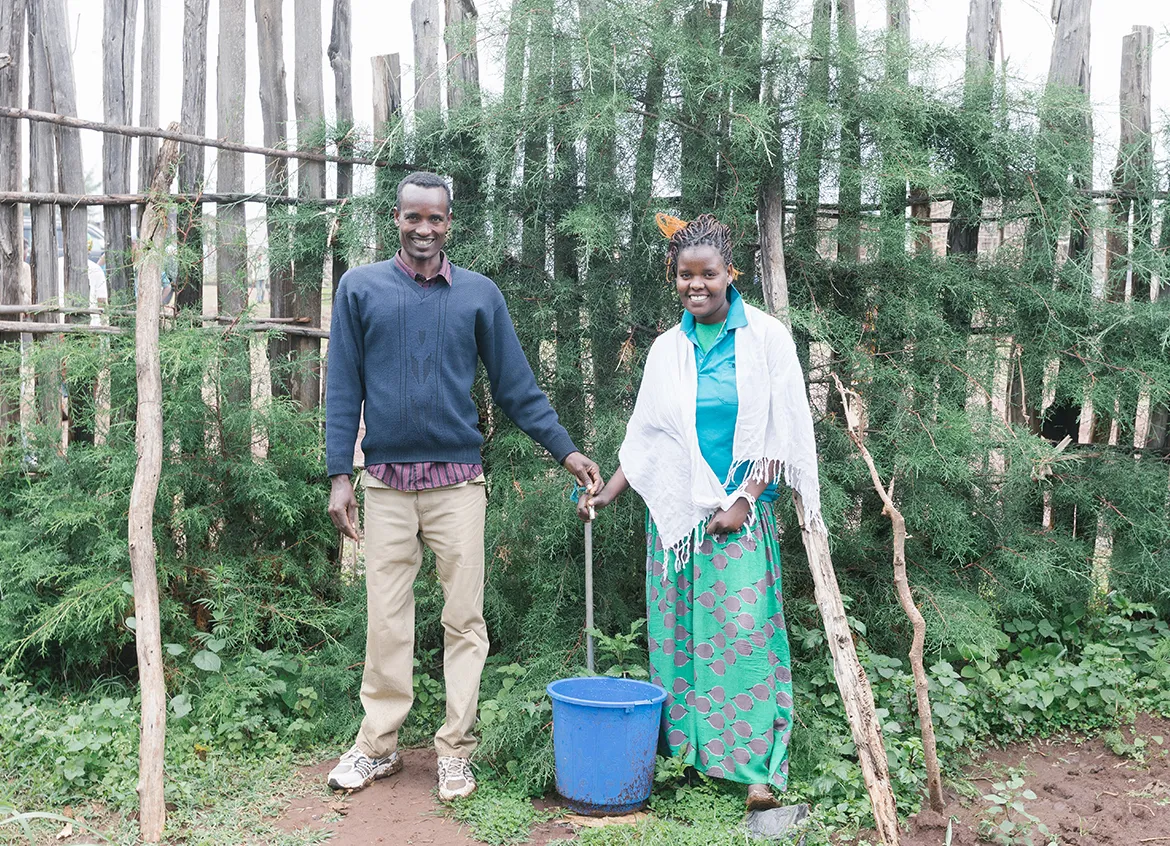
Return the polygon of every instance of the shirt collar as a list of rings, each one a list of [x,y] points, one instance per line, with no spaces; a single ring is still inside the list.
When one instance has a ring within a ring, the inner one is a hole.
[[[401,248],[395,252],[395,260],[398,266],[409,276],[416,281],[427,282],[432,282],[437,279],[441,279],[449,285],[453,281],[452,266],[445,252],[441,250],[440,255],[441,262],[439,270],[436,275],[429,278],[424,277],[411,266]]]
[[[729,309],[723,327],[716,340],[717,343],[724,335],[732,330],[747,326],[746,313],[742,297],[733,285],[729,285],[728,290]],[[683,332],[693,344],[698,345],[698,340],[695,327],[696,321],[693,315],[688,311],[684,311],[680,324]]]

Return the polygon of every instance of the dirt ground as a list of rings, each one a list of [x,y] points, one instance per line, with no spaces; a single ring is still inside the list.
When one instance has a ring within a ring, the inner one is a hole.
[[[326,775],[336,761],[327,761],[304,770],[307,794],[292,801],[279,825],[286,831],[307,830],[332,832],[329,846],[373,846],[380,843],[396,846],[431,844],[438,846],[479,846],[461,825],[445,814],[436,792],[436,755],[433,748],[403,750],[404,769],[398,774],[375,782],[366,789],[349,795],[333,794],[325,785]],[[552,840],[572,837],[572,829],[565,823],[550,822],[541,825],[533,833],[531,843],[542,846]]]
[[[1136,735],[1145,741],[1144,761],[1117,755],[1101,737],[1027,741],[984,753],[967,771],[967,779],[957,792],[953,787],[947,793],[948,804],[942,815],[926,810],[912,818],[900,841],[903,846],[942,846],[952,816],[952,846],[971,846],[988,842],[978,839],[978,825],[991,804],[980,797],[993,792],[992,784],[1006,780],[1011,770],[1019,771],[1025,782],[1016,792],[1028,812],[1047,825],[1063,846],[1170,846],[1170,720],[1141,717],[1134,730],[1122,730],[1124,743],[1132,744]],[[444,814],[435,794],[435,754],[432,748],[404,751],[404,771],[350,796],[335,796],[323,785],[332,760],[305,770],[306,795],[291,802],[280,824],[285,830],[331,831],[330,846],[434,844],[441,846],[475,846],[476,842],[462,826]],[[535,829],[530,843],[543,846],[551,840],[572,838],[573,830],[565,821],[551,821]],[[1032,790],[1036,799],[1023,798],[1024,790]],[[1039,846],[1046,842],[1036,835],[1032,841]]]
[[[942,846],[949,819],[954,816],[951,846],[973,846],[979,842],[977,826],[991,804],[980,797],[993,792],[992,784],[1004,781],[1011,769],[1020,769],[1026,783],[1016,793],[1029,789],[1037,796],[1034,800],[1023,799],[1025,809],[1046,825],[1062,846],[1115,846],[1170,845],[1170,720],[1142,717],[1137,721],[1136,736],[1145,740],[1144,762],[1115,754],[1101,738],[1025,742],[985,753],[966,773],[975,798],[957,797],[952,789],[948,794],[948,804],[942,815],[925,810],[911,820],[910,832],[901,838],[901,846]],[[1132,744],[1136,734],[1127,728],[1121,731],[1125,742]],[[1032,841],[1039,846],[1048,842],[1036,835]],[[1162,737],[1162,745],[1152,738]]]

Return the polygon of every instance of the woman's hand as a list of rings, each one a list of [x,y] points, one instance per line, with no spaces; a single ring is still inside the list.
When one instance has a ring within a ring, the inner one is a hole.
[[[727,509],[720,509],[716,511],[706,526],[706,532],[711,535],[727,535],[739,531],[747,520],[750,514],[750,505],[747,499],[739,498]]]
[[[584,522],[592,521],[594,515],[589,514],[591,509],[596,512],[609,505],[628,487],[628,481],[619,465],[607,484],[596,494],[591,493],[592,486],[588,486],[586,491],[579,497],[576,508],[577,516]]]
[[[585,522],[591,521],[595,516],[596,512],[612,503],[612,497],[606,495],[604,490],[596,495],[590,495],[588,491],[584,492],[579,498],[576,507],[577,515],[579,519]],[[591,509],[595,514],[590,514]]]

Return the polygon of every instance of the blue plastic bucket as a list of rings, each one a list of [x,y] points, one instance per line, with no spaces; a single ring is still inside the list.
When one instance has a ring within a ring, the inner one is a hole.
[[[550,683],[546,689],[552,699],[553,733],[557,791],[576,812],[595,816],[629,813],[644,806],[651,793],[655,768],[655,756],[665,691],[647,682],[601,676],[565,679]]]

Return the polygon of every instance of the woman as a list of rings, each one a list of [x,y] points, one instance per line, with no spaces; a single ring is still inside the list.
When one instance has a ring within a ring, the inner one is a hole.
[[[779,493],[773,479],[780,476],[803,496],[808,523],[820,524],[819,493],[814,439],[804,380],[789,331],[778,321],[744,302],[732,284],[735,277],[729,228],[705,213],[689,224],[660,214],[657,221],[669,243],[666,265],[685,310],[680,323],[663,333],[651,347],[636,403],[619,456],[620,466],[600,493],[579,503],[578,514],[587,520],[589,508],[603,509],[631,485],[647,503],[647,611],[652,680],[667,691],[663,731],[671,751],[705,774],[748,784],[747,806],[751,811],[777,805],[770,787],[786,787],[793,700],[789,651],[782,606],[780,556],[771,504]]]

